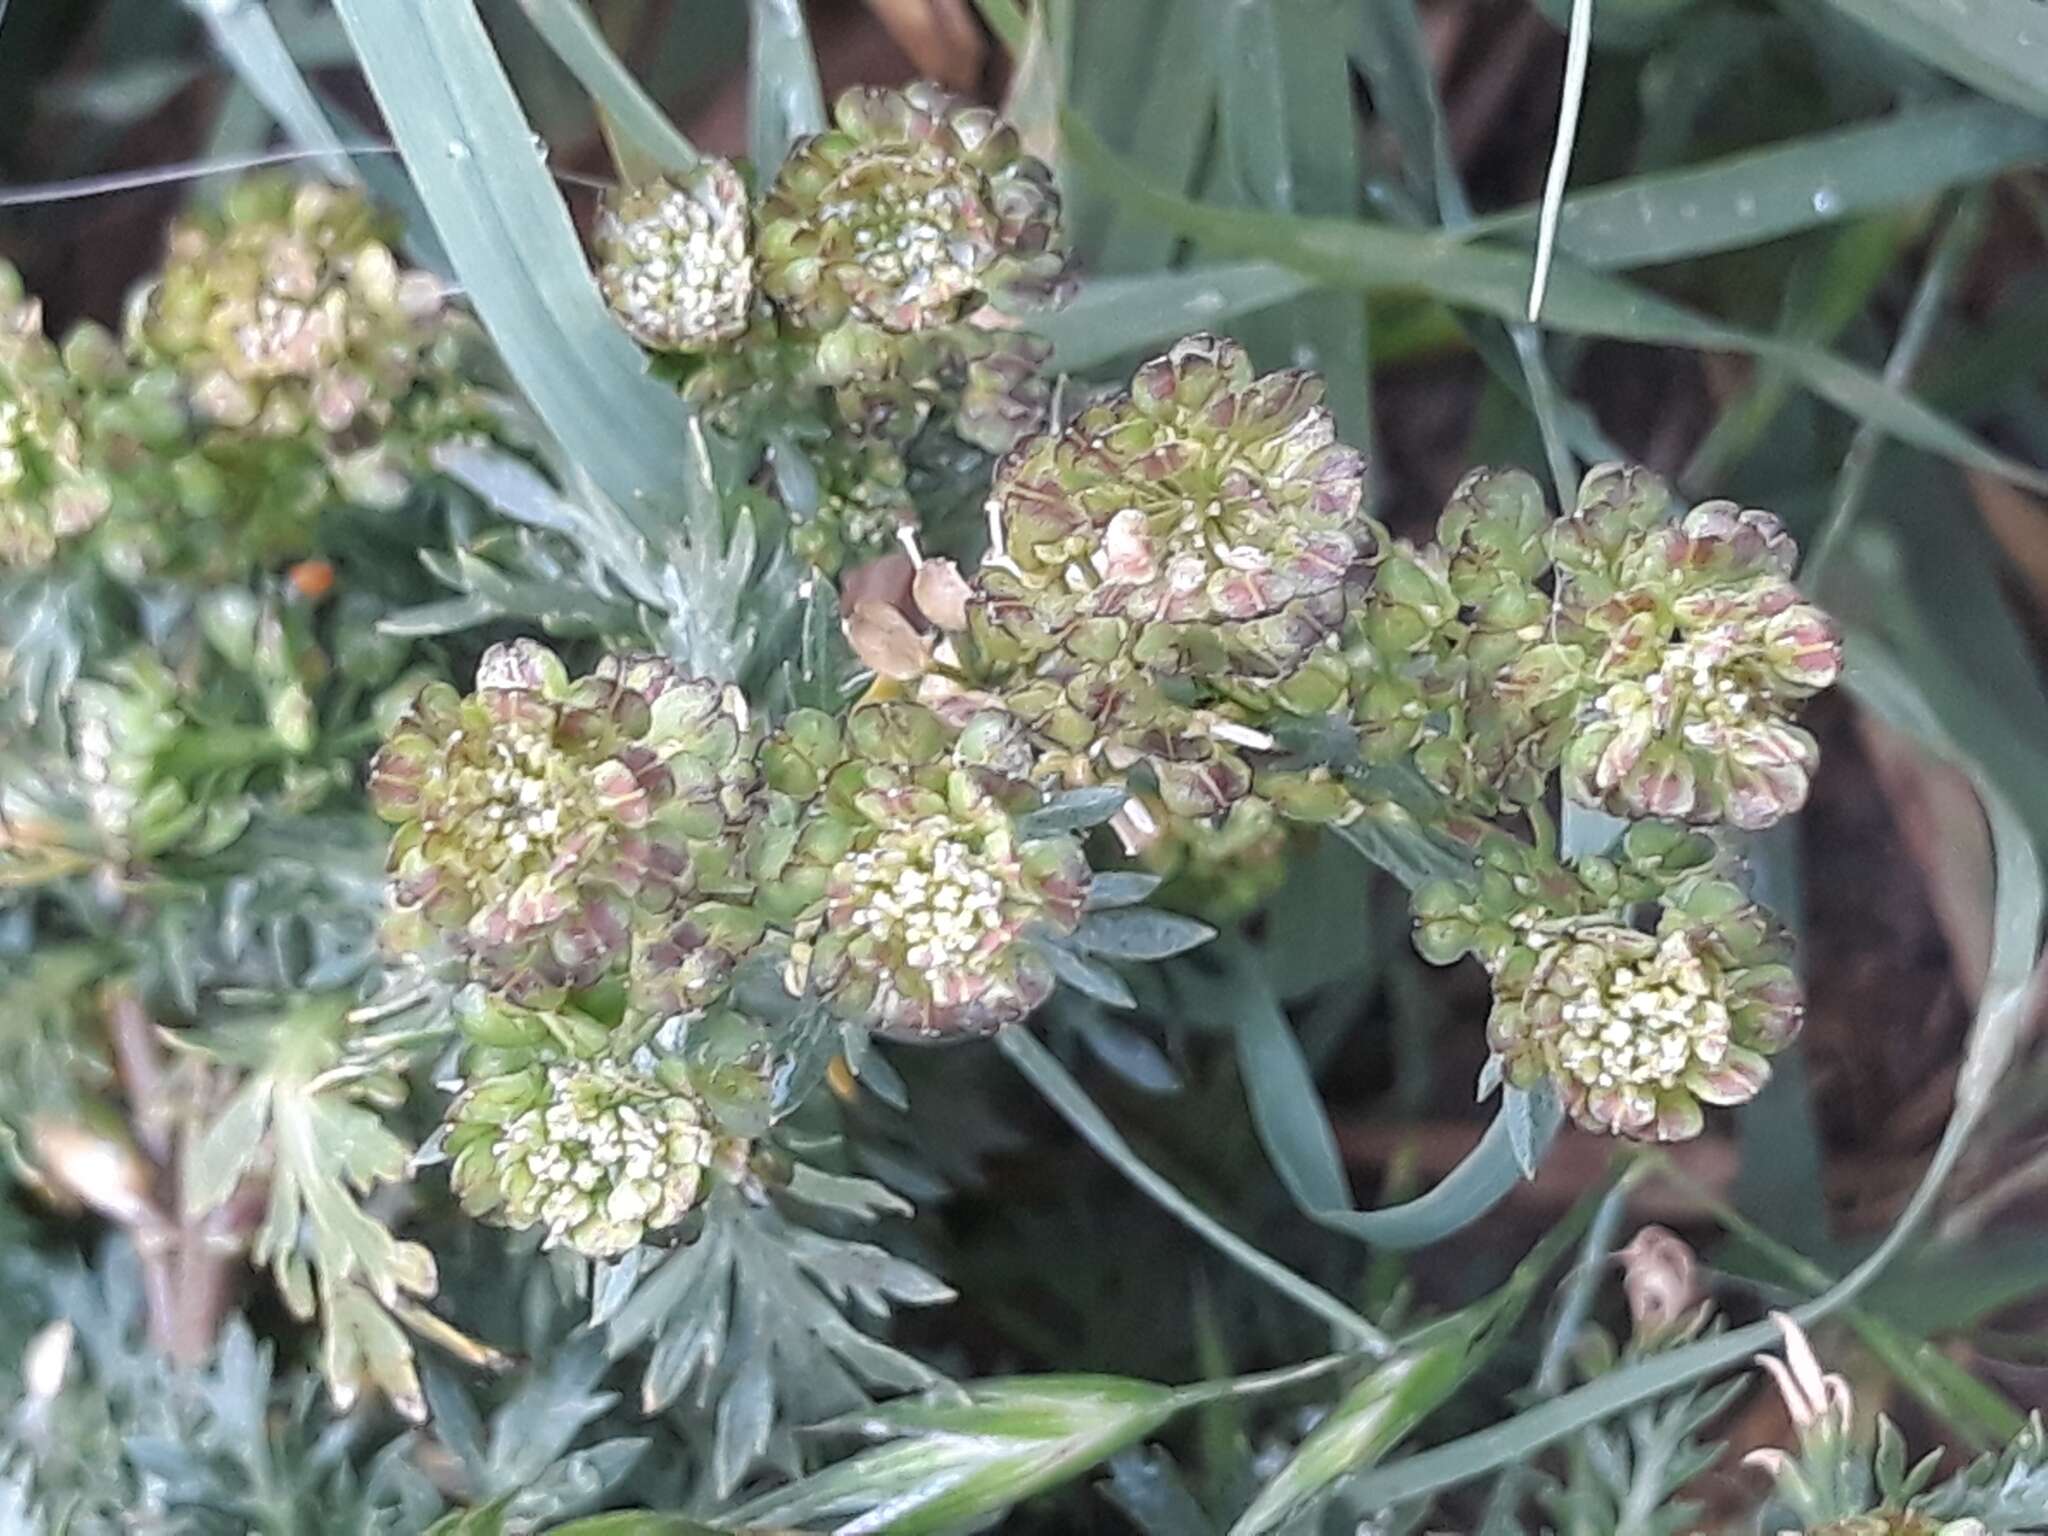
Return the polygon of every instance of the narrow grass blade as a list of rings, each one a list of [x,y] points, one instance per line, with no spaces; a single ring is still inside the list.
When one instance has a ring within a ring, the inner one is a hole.
[[[1522,318],[1529,260],[1516,252],[1369,223],[1307,218],[1208,207],[1159,190],[1119,161],[1083,122],[1069,115],[1065,133],[1076,164],[1116,194],[1223,253],[1278,261],[1327,282],[1372,291],[1421,291],[1444,301],[1511,320]],[[1750,333],[1697,314],[1652,293],[1563,262],[1554,270],[1546,303],[1546,321],[1553,330],[1700,350],[1738,352],[1781,364],[1810,390],[1860,420],[1876,421],[1901,441],[2048,493],[2048,475],[1998,452],[1953,422],[1865,370],[1810,345]]]
[[[1408,1251],[1442,1240],[1483,1218],[1524,1179],[1523,1158],[1517,1149],[1513,1115],[1527,1114],[1526,1134],[1533,1157],[1541,1157],[1563,1120],[1554,1101],[1507,1089],[1508,1101],[1474,1151],[1431,1190],[1413,1200],[1376,1210],[1358,1210],[1350,1193],[1335,1135],[1301,1046],[1266,982],[1247,963],[1234,967],[1226,1005],[1230,1011],[1239,1065],[1255,1129],[1280,1181],[1301,1211],[1324,1228],[1379,1248]]]
[[[610,47],[583,0],[520,0],[521,9],[539,34],[590,95],[612,131],[648,169],[657,173],[681,171],[699,162],[700,155]]]
[[[1392,125],[1403,147],[1410,186],[1433,202],[1435,210],[1447,224],[1469,219],[1470,207],[1453,157],[1441,102],[1432,73],[1418,13],[1412,0],[1374,0],[1358,8],[1358,32],[1353,42],[1353,56],[1369,86],[1375,111]]]
[[[749,142],[757,176],[771,179],[797,138],[824,130],[827,121],[818,69],[801,0],[751,0]]]
[[[1230,1536],[1261,1536],[1292,1523],[1340,1479],[1378,1461],[1404,1439],[1495,1353],[1525,1312],[1547,1274],[1607,1201],[1605,1189],[1590,1190],[1515,1266],[1507,1281],[1491,1294],[1404,1337],[1398,1352],[1358,1382],[1304,1440],[1291,1459],[1266,1483],[1231,1530]]]
[[[2048,124],[1994,103],[1963,100],[1916,109],[1829,133],[1815,134],[1689,168],[1622,180],[1581,191],[1565,199],[1558,227],[1558,248],[1588,267],[1615,270],[1670,263],[1762,243],[1858,214],[1920,202],[1944,191],[2048,160]],[[1537,210],[1524,209],[1480,220],[1473,229],[1487,235],[1526,232],[1537,223]]]
[[[188,4],[203,20],[215,44],[240,79],[263,104],[299,148],[317,153],[321,172],[340,183],[353,183],[359,178],[340,139],[281,36],[265,4],[255,0],[188,0]]]
[[[1062,371],[1083,372],[1127,353],[1165,343],[1195,331],[1217,327],[1242,316],[1312,291],[1315,280],[1271,262],[1241,262],[1129,277],[1108,277],[1085,281],[1073,301],[1056,312],[1030,319],[1031,329],[1054,343],[1054,365]]]
[[[2037,0],[1945,0],[1939,5],[1919,0],[1829,0],[1832,5],[1910,55],[1992,98],[2048,117],[2048,28]]]
[[[1231,1260],[1325,1320],[1346,1342],[1370,1355],[1383,1356],[1393,1348],[1385,1334],[1333,1296],[1298,1275],[1224,1227],[1143,1162],[1057,1058],[1024,1029],[1008,1029],[998,1037],[999,1048],[1074,1129],[1146,1195]]]
[[[1168,186],[1188,190],[1198,167],[1216,107],[1215,54],[1209,43],[1206,8],[1191,1],[1170,7],[1158,36],[1131,153]],[[1178,237],[1151,220],[1114,212],[1094,267],[1102,273],[1150,273],[1171,263]]]
[[[674,525],[689,472],[683,427],[687,415],[673,393],[648,377],[641,353],[613,320],[595,288],[575,232],[471,0],[439,0],[425,7],[404,0],[337,0],[376,97],[465,290],[522,391],[574,461],[582,465],[644,534]]]

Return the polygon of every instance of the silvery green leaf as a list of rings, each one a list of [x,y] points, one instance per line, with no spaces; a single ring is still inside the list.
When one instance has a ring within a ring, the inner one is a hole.
[[[1057,942],[1047,941],[1040,945],[1058,980],[1086,996],[1120,1009],[1135,1008],[1136,1001],[1127,984],[1112,970]]]
[[[1127,797],[1123,789],[1115,787],[1089,787],[1063,791],[1048,798],[1045,804],[1018,818],[1017,828],[1020,838],[1029,839],[1085,830],[1107,822],[1120,808]]]
[[[1135,905],[1144,901],[1162,884],[1162,877],[1147,873],[1131,871],[1109,871],[1095,874],[1091,880],[1086,901],[1087,910],[1093,911],[1118,908]]]
[[[1195,948],[1214,938],[1217,931],[1207,923],[1155,908],[1127,908],[1093,913],[1085,918],[1071,942],[1079,949],[1120,959],[1147,961],[1162,960]]]
[[[763,1455],[786,1461],[794,1448],[789,1427],[862,1407],[873,1394],[930,1388],[943,1380],[936,1371],[854,1326],[849,1310],[879,1321],[897,1305],[929,1305],[951,1299],[952,1291],[925,1271],[877,1246],[806,1230],[772,1205],[755,1205],[723,1185],[707,1200],[699,1235],[641,1272],[631,1295],[611,1308],[604,1332],[612,1358],[651,1345],[642,1381],[642,1408],[652,1414],[688,1394],[712,1407],[716,1482],[727,1493]],[[740,1395],[732,1409],[722,1407],[734,1392]]]

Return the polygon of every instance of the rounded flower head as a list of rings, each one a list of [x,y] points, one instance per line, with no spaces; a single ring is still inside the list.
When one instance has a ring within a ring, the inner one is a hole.
[[[663,663],[618,662],[574,684],[547,648],[526,640],[491,648],[478,668],[476,693],[465,698],[443,683],[424,689],[371,766],[371,803],[396,828],[390,858],[395,944],[418,949],[438,932],[471,960],[481,978],[519,997],[596,980],[625,947],[635,915],[668,910],[683,896],[729,874],[732,823],[741,808],[733,766],[750,761],[751,745],[743,702],[712,685],[678,677]]]
[[[893,332],[914,332],[960,320],[996,293],[1051,285],[1059,276],[1058,201],[1047,166],[1023,152],[1016,132],[989,110],[960,101],[932,84],[916,83],[899,91],[856,87],[838,99],[832,129],[798,142],[757,213],[761,288],[799,324],[822,333],[849,321]]]
[[[1089,876],[1077,842],[1068,837],[1021,841],[1008,812],[961,770],[952,771],[941,790],[913,786],[858,795],[855,807],[865,823],[831,873],[810,975],[838,1011],[889,1037],[934,1041],[986,1035],[1026,1017],[1051,994],[1055,977],[1029,936],[1038,927],[1064,933],[1077,927]]]
[[[87,464],[75,381],[43,331],[39,304],[24,294],[14,269],[0,262],[0,568],[47,565],[62,542],[88,531],[104,518],[111,504],[107,485]]]
[[[1561,921],[1525,935],[1530,960],[1497,971],[1489,1041],[1501,1055],[1509,1081],[1528,1088],[1547,1078],[1555,1084],[1574,1120],[1588,1130],[1662,1141],[1687,1139],[1703,1127],[1702,1104],[1737,1105],[1755,1096],[1769,1075],[1768,1059],[1795,1035],[1803,1015],[1798,989],[1776,937],[1745,926],[1762,921],[1748,916],[1731,925],[1696,921],[1673,909],[1659,933],[1649,934],[1600,918]]]
[[[591,1258],[613,1258],[685,1216],[701,1196],[718,1144],[701,1107],[691,1095],[627,1065],[604,1059],[586,1062],[556,1062],[485,1080],[466,1091],[451,1108],[448,1139],[454,1189],[468,1211],[511,1229],[546,1228],[544,1246],[564,1246]]]
[[[394,505],[403,495],[424,439],[473,424],[454,379],[456,339],[442,286],[431,274],[401,268],[388,243],[391,230],[356,190],[263,177],[238,186],[221,215],[192,215],[173,228],[163,273],[130,314],[130,342],[137,354],[176,373],[202,426],[250,441],[303,443],[316,451],[341,496],[369,505]]]
[[[1006,771],[1014,723],[988,712],[954,726],[921,705],[889,702],[859,705],[842,724],[816,712],[797,711],[762,750],[770,810],[753,827],[749,858],[762,874],[762,909],[795,929],[800,942],[788,977],[793,991],[809,986],[842,1017],[896,1038],[937,1041],[988,1034],[1025,1016],[1049,995],[1054,977],[1033,935],[1071,932],[1078,924],[1090,876],[1077,839],[1070,835],[1024,837],[1011,814],[1037,803],[1037,794]]]
[[[688,171],[608,193],[599,212],[595,233],[599,284],[608,303],[631,334],[650,349],[669,352],[698,352],[740,336],[748,329],[754,290],[754,261],[750,250],[747,197],[738,173],[725,160],[709,159]]]
[[[1235,341],[1196,335],[1138,369],[1129,391],[1083,410],[1066,428],[1021,442],[999,464],[988,504],[996,544],[988,563],[1022,594],[1057,597],[1088,615],[1189,623],[1240,623],[1275,616],[1300,600],[1336,592],[1370,544],[1370,525],[1362,510],[1364,467],[1361,455],[1337,441],[1319,377],[1296,369],[1255,378],[1249,356]]]
[[[1559,606],[1565,622],[1584,635],[1587,697],[1564,761],[1567,786],[1577,799],[1622,814],[1761,829],[1804,805],[1818,758],[1817,742],[1790,718],[1800,703],[1833,683],[1841,668],[1841,640],[1831,618],[1801,597],[1786,579],[1797,553],[1778,521],[1767,513],[1715,502],[1693,510],[1677,523],[1634,529],[1600,543],[1573,518],[1559,524]]]

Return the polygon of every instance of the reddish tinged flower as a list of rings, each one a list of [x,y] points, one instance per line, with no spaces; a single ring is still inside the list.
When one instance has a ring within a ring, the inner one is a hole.
[[[424,690],[372,764],[370,791],[375,810],[396,826],[390,860],[394,944],[416,950],[440,934],[471,961],[481,979],[520,998],[595,981],[625,948],[636,914],[659,912],[730,875],[729,828],[742,811],[753,742],[738,695],[681,675],[660,660],[613,660],[590,677],[571,683],[557,657],[534,641],[492,647],[479,666],[476,693],[465,698],[443,683]]]
[[[1617,529],[1596,470],[1586,500],[1606,521],[1584,510],[1559,524],[1553,542],[1560,574],[1557,598],[1562,629],[1583,637],[1585,702],[1564,759],[1565,783],[1575,798],[1625,816],[1649,816],[1754,829],[1770,825],[1804,804],[1818,757],[1818,743],[1791,718],[1800,703],[1835,682],[1841,663],[1840,635],[1828,615],[1803,599],[1787,578],[1797,558],[1794,543],[1771,514],[1719,502],[1697,507],[1674,524],[1633,523]],[[1631,505],[1655,506],[1656,498],[1643,491]]]
[[[1550,1080],[1576,1122],[1586,1129],[1661,1142],[1691,1138],[1703,1127],[1702,1105],[1737,1105],[1753,1098],[1770,1075],[1768,1059],[1795,1037],[1803,1018],[1803,1001],[1782,934],[1755,907],[1729,905],[1730,889],[1712,881],[1669,905],[1656,934],[1620,925],[1608,917],[1539,921],[1521,933],[1518,949],[1496,971],[1489,1037],[1510,1081],[1527,1088]]]
[[[1008,811],[962,770],[955,769],[937,787],[911,786],[859,795],[854,807],[864,823],[831,873],[810,967],[810,979],[840,1013],[890,1037],[932,1042],[987,1035],[1025,1018],[1051,995],[1055,977],[1033,934],[1072,932],[1079,923],[1090,874],[1077,842],[1069,836],[1022,840]]]
[[[855,87],[837,100],[833,128],[798,142],[756,214],[762,290],[801,326],[824,333],[848,323],[896,333],[915,332],[960,321],[993,296],[1050,290],[1062,273],[1058,202],[1048,167],[1023,151],[1015,130],[994,114],[925,82],[897,90]]]
[[[1128,392],[1083,410],[1066,428],[1021,442],[998,466],[988,506],[997,542],[989,561],[1017,593],[1068,605],[1085,616],[1125,616],[1139,622],[1236,623],[1275,615],[1304,599],[1334,593],[1371,544],[1371,526],[1362,509],[1364,465],[1358,452],[1338,442],[1319,377],[1296,369],[1256,378],[1248,355],[1235,341],[1196,335],[1138,369]]]

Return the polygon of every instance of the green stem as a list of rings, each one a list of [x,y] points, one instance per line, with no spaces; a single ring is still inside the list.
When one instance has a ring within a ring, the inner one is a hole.
[[[1175,1390],[1175,1412],[1221,1400],[1252,1396],[1285,1389],[1320,1378],[1356,1360],[1356,1355],[1340,1353],[1321,1357],[1301,1364],[1217,1381],[1196,1383]]]
[[[1057,1058],[1025,1029],[1012,1027],[997,1037],[1000,1049],[1069,1124],[1142,1192],[1236,1264],[1328,1322],[1335,1331],[1363,1352],[1379,1358],[1388,1355],[1394,1347],[1387,1335],[1333,1295],[1300,1276],[1222,1225],[1144,1162]]]

